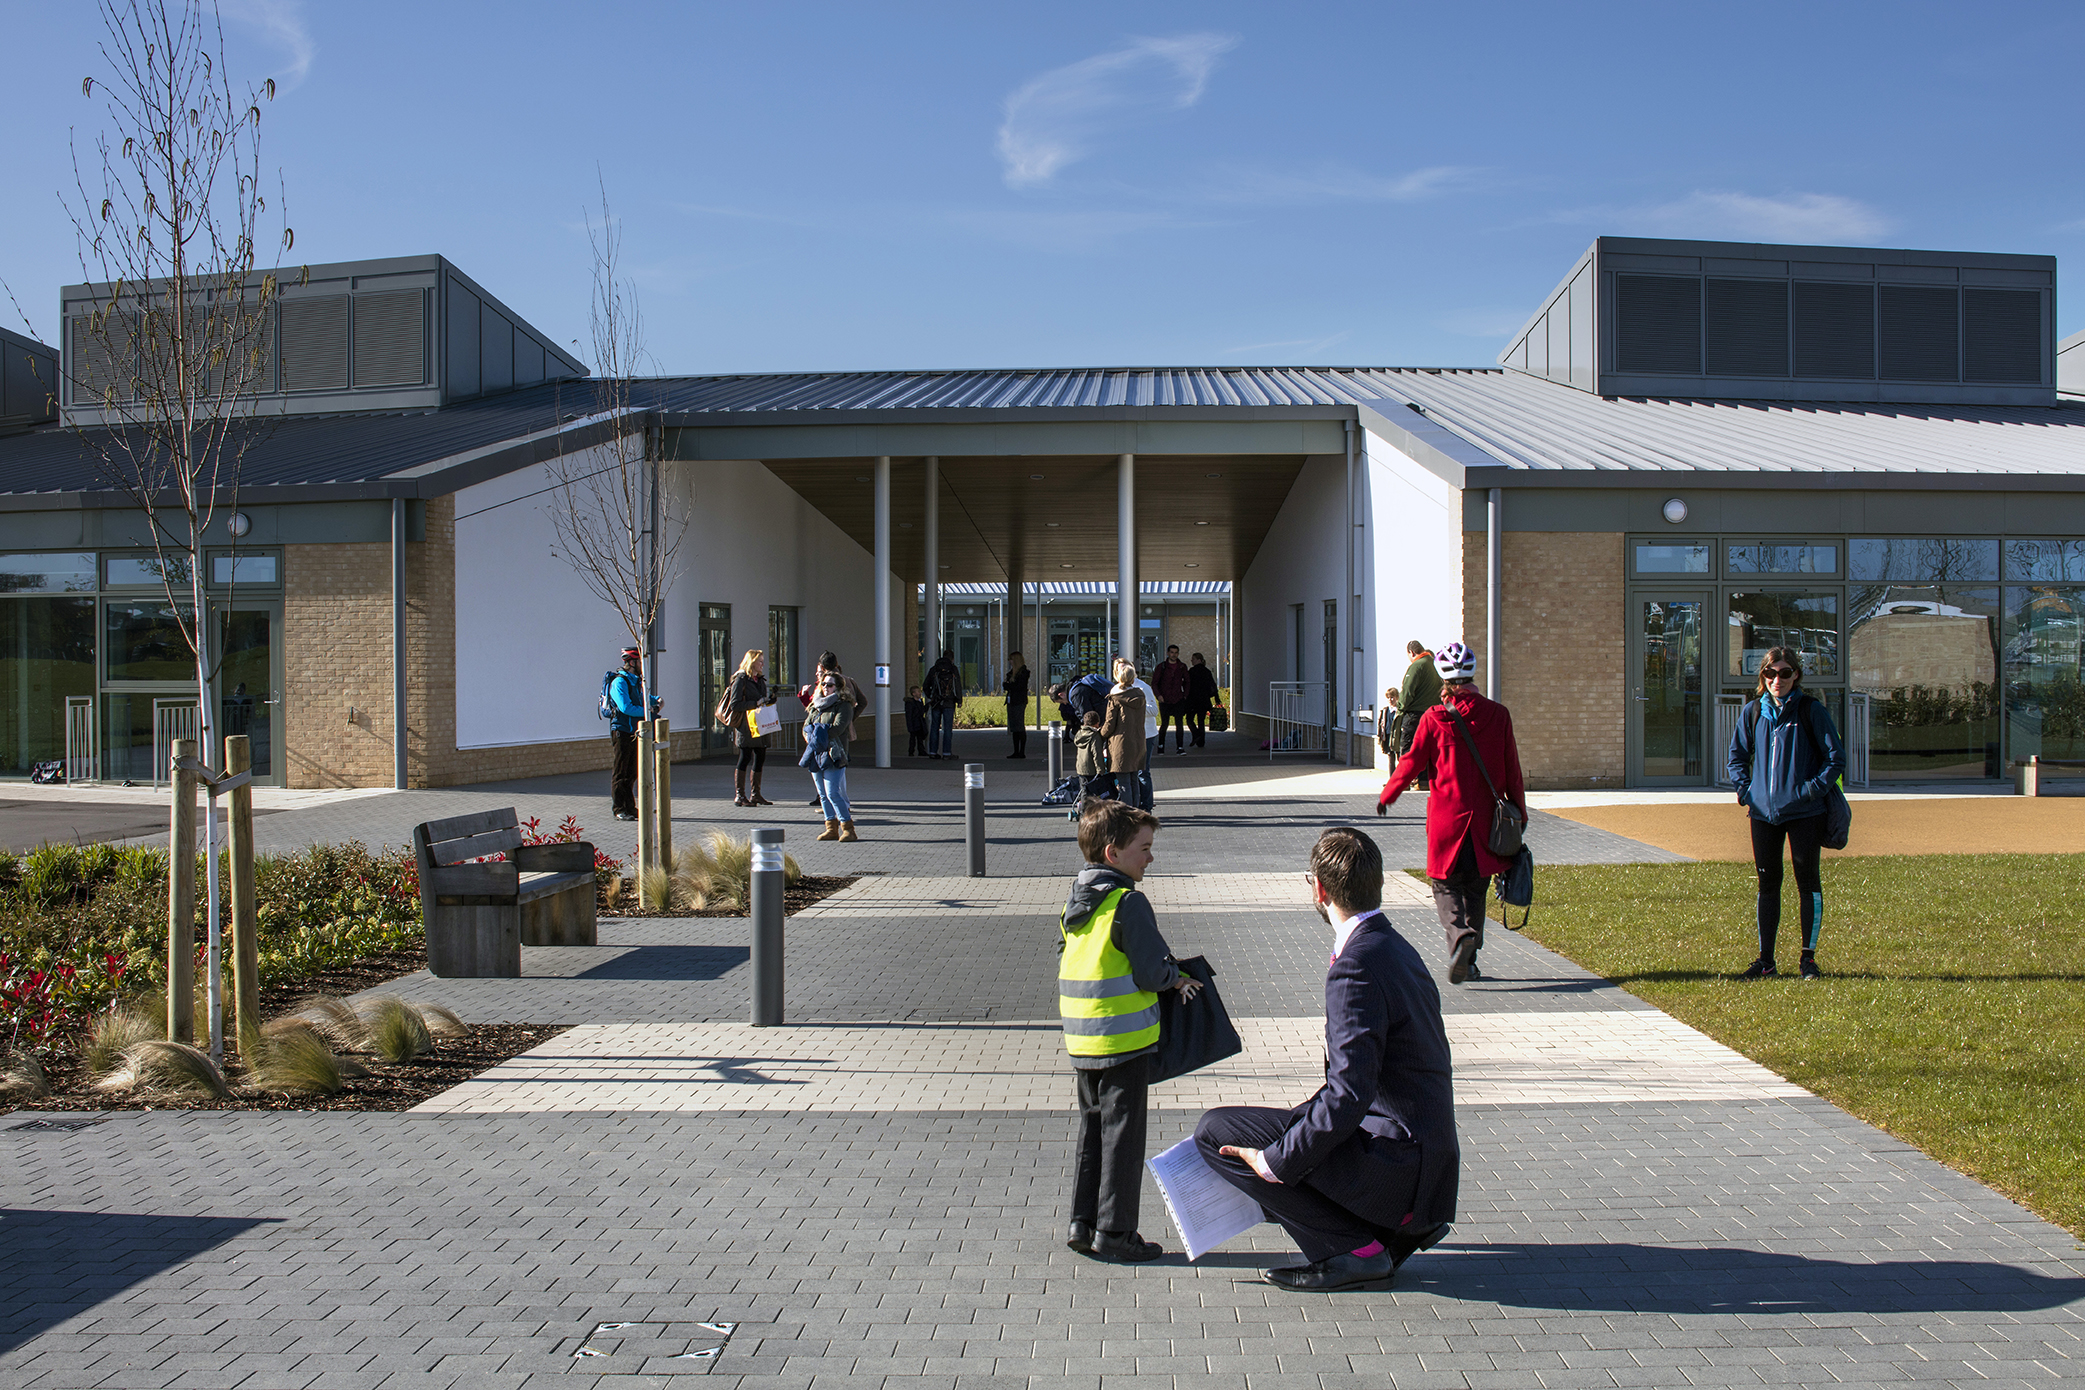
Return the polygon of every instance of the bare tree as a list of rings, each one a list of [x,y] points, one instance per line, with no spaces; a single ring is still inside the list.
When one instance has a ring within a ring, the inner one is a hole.
[[[82,270],[101,302],[72,324],[70,397],[80,434],[112,487],[129,495],[142,512],[171,618],[193,658],[201,750],[206,767],[216,757],[204,540],[219,508],[236,513],[239,469],[260,428],[252,393],[267,383],[276,272],[261,269],[259,237],[268,202],[260,190],[259,129],[263,102],[275,98],[273,79],[236,95],[224,55],[223,26],[212,0],[99,0],[107,79],[85,78],[82,95],[101,100],[106,121],[87,158],[73,145],[75,200],[64,196],[77,234]],[[191,960],[183,903],[192,901],[193,860],[179,851],[170,856],[169,1037],[187,1040]],[[211,1053],[223,1054],[218,875],[213,816],[205,823]],[[175,825],[182,824],[182,778],[174,775]],[[287,252],[295,234],[284,224],[278,244]]]
[[[268,207],[260,188],[259,133],[262,105],[276,94],[272,78],[236,96],[226,62],[221,17],[198,0],[99,0],[108,80],[84,79],[83,95],[101,99],[106,120],[86,163],[99,169],[93,180],[74,144],[75,199],[65,199],[78,236],[82,270],[101,300],[92,314],[73,320],[71,399],[85,440],[109,482],[141,508],[173,620],[194,659],[204,759],[214,756],[203,539],[218,510],[235,511],[240,463],[260,434],[251,394],[266,382],[277,275],[260,269],[258,238]],[[278,243],[288,251],[295,234],[284,225]]]
[[[647,361],[640,305],[634,284],[620,276],[620,236],[603,186],[599,226],[586,215],[593,268],[590,320],[595,376],[590,384],[593,419],[605,427],[608,439],[595,449],[554,455],[548,466],[555,489],[553,552],[575,572],[590,592],[615,610],[633,644],[644,653],[644,687],[649,698],[657,697],[656,636],[665,594],[679,575],[679,546],[685,530],[683,508],[660,481],[661,434],[649,418],[655,403],[635,374]]]

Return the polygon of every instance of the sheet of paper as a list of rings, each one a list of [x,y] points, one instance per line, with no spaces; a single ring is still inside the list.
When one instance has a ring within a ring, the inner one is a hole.
[[[1190,1137],[1147,1161],[1174,1225],[1191,1261],[1253,1227],[1264,1219],[1260,1206],[1209,1167]]]

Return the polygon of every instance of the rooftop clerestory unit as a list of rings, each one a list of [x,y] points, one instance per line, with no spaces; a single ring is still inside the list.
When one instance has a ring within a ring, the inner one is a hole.
[[[57,417],[55,403],[59,377],[58,352],[25,336],[0,328],[0,434],[48,422]]]
[[[2053,406],[2056,402],[2056,259],[2050,256],[1805,246],[1602,237],[1595,241],[1498,359],[1502,366],[1602,396],[1795,400],[1878,403]]]

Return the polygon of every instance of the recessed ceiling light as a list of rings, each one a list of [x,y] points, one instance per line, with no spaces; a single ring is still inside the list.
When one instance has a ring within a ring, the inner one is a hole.
[[[1185,568],[1198,568],[1200,567],[1199,563],[1189,562],[1184,565]]]
[[[1205,520],[1195,522],[1195,525],[1200,526],[1209,526],[1211,523]]]
[[[913,529],[913,523],[905,522],[899,523],[900,529]]]
[[[1074,568],[1074,565],[1067,563],[1060,563],[1058,567],[1064,569],[1069,569]]]
[[[855,481],[860,482],[869,482],[872,480],[870,476],[866,475],[855,475]]]
[[[940,564],[939,568],[945,570],[951,568],[951,565],[944,563],[945,564]]]
[[[1059,528],[1062,523],[1053,522],[1049,522],[1044,524],[1048,528]]]
[[[1029,474],[1030,479],[1039,481],[1044,479],[1045,475],[1038,473]]]
[[[1206,478],[1214,479],[1222,477],[1222,472],[1210,472],[1205,474]]]

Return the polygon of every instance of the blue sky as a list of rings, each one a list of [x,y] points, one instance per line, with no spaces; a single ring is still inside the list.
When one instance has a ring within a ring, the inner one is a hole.
[[[1450,5],[1428,4],[497,4],[226,0],[233,71],[279,81],[264,132],[266,166],[280,169],[301,261],[441,252],[557,340],[587,339],[587,209],[605,179],[659,369],[678,372],[994,366],[1209,364],[1485,365],[1595,234],[1660,235],[2056,254],[2085,275],[2085,199],[2077,95],[2085,6],[2047,4]],[[72,232],[55,197],[70,181],[69,139],[91,140],[99,110],[80,96],[100,27],[91,5],[3,3],[11,119],[0,153],[0,270],[45,338],[54,334],[56,286],[81,278]],[[2059,331],[2085,325],[2066,297]]]

